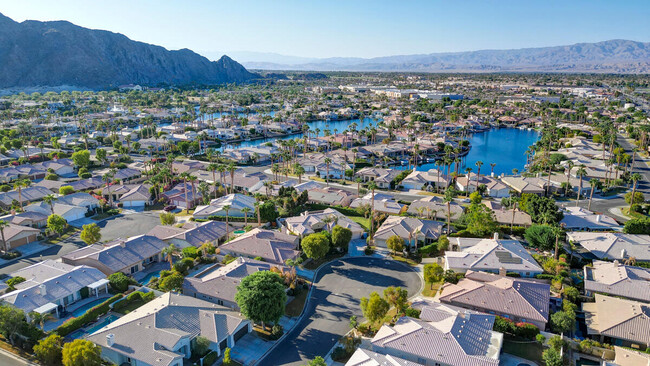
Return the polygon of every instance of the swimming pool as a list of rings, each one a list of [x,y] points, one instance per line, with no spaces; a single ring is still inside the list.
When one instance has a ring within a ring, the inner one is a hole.
[[[148,274],[140,281],[141,284],[146,285],[150,282],[153,277],[159,277],[161,271],[159,270],[160,271],[155,271]]]
[[[91,334],[120,318],[114,315],[109,315],[109,316],[105,318],[105,319],[89,328],[86,329],[84,333],[89,334]]]
[[[72,316],[77,317],[81,316],[82,315],[91,308],[102,303],[108,299],[109,298],[101,298],[94,300],[78,308],[71,312]]]

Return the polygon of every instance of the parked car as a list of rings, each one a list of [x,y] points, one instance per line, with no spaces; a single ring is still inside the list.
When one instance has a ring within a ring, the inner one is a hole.
[[[163,208],[165,209],[162,209],[166,212],[170,212],[176,209],[178,207],[175,205],[169,205]]]

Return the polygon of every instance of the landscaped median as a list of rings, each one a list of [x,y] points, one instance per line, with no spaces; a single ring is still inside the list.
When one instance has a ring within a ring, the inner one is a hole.
[[[110,305],[123,298],[124,294],[117,294],[104,302],[90,309],[80,316],[75,318],[71,318],[58,327],[55,331],[57,334],[64,337],[77,330],[92,322],[97,321],[99,317],[106,314],[110,309]]]

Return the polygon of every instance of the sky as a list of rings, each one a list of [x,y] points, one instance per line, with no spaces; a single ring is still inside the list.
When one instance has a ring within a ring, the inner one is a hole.
[[[66,20],[81,26],[121,33],[132,39],[163,46],[169,49],[188,48],[203,54],[238,51],[249,51],[308,57],[372,57],[393,55],[553,46],[618,39],[650,42],[650,0],[611,1],[593,0],[498,0],[458,0],[454,1],[420,0],[373,0],[294,0],[90,0],[0,0],[0,12],[16,21],[33,20]]]

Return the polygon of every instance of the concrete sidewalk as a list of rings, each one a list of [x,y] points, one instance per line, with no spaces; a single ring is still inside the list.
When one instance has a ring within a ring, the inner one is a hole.
[[[8,260],[0,259],[0,267],[12,262],[25,258],[46,250],[50,247],[49,246],[40,242],[34,242],[27,244],[23,245],[15,249],[17,251],[21,253],[21,256],[13,259]]]

